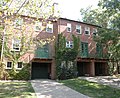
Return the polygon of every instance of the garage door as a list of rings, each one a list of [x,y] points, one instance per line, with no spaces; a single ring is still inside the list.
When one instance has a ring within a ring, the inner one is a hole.
[[[32,77],[30,78],[35,79],[48,79],[48,64],[46,63],[39,63],[35,62],[33,63],[32,64],[32,76],[31,74]]]

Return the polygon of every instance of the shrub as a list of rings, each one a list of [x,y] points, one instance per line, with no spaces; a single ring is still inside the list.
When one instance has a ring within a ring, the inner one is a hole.
[[[14,79],[21,80],[29,80],[30,78],[30,64],[24,64],[24,67],[21,69],[23,70],[21,70],[17,73],[16,74],[14,78]]]

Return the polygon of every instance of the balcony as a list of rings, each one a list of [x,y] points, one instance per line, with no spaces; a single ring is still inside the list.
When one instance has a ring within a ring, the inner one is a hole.
[[[44,45],[43,47],[38,47],[35,51],[35,57],[34,58],[49,59],[52,57],[50,53],[51,53],[48,45]]]
[[[105,58],[103,59],[108,58],[108,55],[106,54],[101,53],[99,54],[89,54],[89,56],[87,57],[92,58],[96,58],[100,59]]]
[[[85,53],[87,54],[81,53],[77,56],[84,58],[93,58],[104,59],[102,58],[107,59],[108,58],[108,54],[104,54],[102,53],[96,54],[97,53],[93,54]]]

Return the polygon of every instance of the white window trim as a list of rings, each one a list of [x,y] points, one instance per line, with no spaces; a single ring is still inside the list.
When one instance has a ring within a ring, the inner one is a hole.
[[[36,22],[34,28],[35,31],[41,31],[42,29],[42,22]],[[38,25],[39,29],[36,28]]]
[[[67,23],[67,33],[68,32],[71,32],[72,30],[71,24],[69,23]],[[70,29],[70,31],[68,29],[69,27]]]
[[[7,61],[6,64],[6,69],[12,69],[12,66],[13,62],[11,61]],[[7,67],[7,63],[10,62],[11,62],[11,67]]]
[[[91,33],[95,36],[99,35],[97,33],[97,29],[95,28],[93,28],[93,32]],[[94,34],[95,34],[96,35],[94,35]]]
[[[50,33],[53,33],[53,29],[53,24],[47,24],[46,28],[46,32]],[[48,31],[48,28],[51,28],[52,30],[51,32]]]
[[[86,34],[84,35],[90,35],[90,29],[90,28],[91,27],[85,27],[85,31],[83,32]],[[88,31],[89,33],[87,34],[85,32],[86,31]]]
[[[76,31],[78,35],[79,34],[83,34],[82,33],[81,25],[76,25],[76,30],[79,29],[81,31],[79,32]]]
[[[20,29],[22,24],[23,24],[23,19],[21,18],[16,18],[14,22],[14,28]],[[19,24],[18,22],[19,25],[18,26],[16,25],[18,20]]]
[[[12,39],[12,51],[17,51],[15,52],[20,51],[20,47],[20,43],[19,46],[19,47],[15,47],[18,48],[19,48],[19,50],[14,49],[13,43],[14,45],[14,39]]]
[[[66,48],[67,48],[73,48],[73,41],[66,41]],[[72,47],[71,46],[72,44]]]
[[[17,61],[16,68],[16,69],[21,70],[23,67],[23,61],[22,64],[22,68],[18,68],[18,63]]]

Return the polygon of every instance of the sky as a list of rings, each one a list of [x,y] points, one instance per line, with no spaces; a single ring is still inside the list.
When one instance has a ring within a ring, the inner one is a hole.
[[[60,10],[61,16],[61,17],[70,19],[75,20],[79,20],[77,19],[81,20],[80,9],[83,8],[87,8],[87,7],[92,5],[94,7],[92,8],[97,8],[97,5],[99,0],[55,0],[53,1],[59,4],[57,5],[59,10]]]

